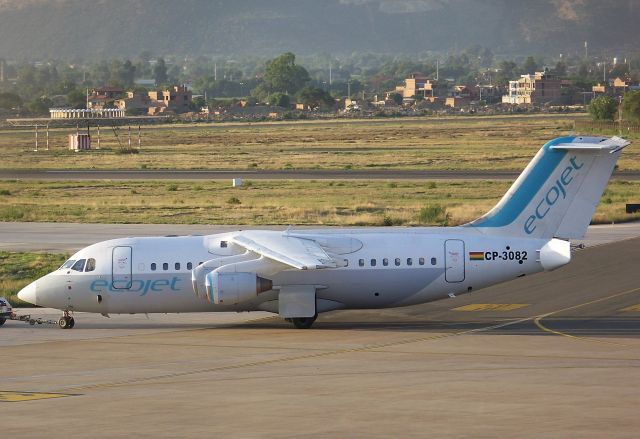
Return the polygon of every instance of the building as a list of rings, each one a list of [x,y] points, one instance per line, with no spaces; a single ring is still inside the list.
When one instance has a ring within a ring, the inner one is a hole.
[[[386,92],[386,99],[389,99],[392,94],[398,93],[402,95],[404,101],[410,102],[418,97],[423,98],[432,102],[439,96],[446,92],[446,87],[442,87],[429,78],[420,76],[420,74],[414,73],[404,80],[404,85],[396,86],[395,90]]]
[[[546,72],[537,72],[531,76],[531,74],[523,75],[517,80],[509,82],[508,94],[502,97],[502,102],[517,105],[538,105],[552,103],[556,103],[562,100],[562,81],[555,76]]]
[[[126,111],[132,112],[140,112],[146,114],[148,110],[151,105],[151,100],[147,93],[135,91],[128,91],[125,97],[114,102],[114,106],[119,109]]]
[[[112,106],[113,102],[117,99],[122,98],[124,94],[124,90],[118,87],[114,87],[104,86],[105,87],[96,88],[92,89],[89,94],[87,100],[88,104],[88,108],[95,109],[100,109]]]
[[[621,95],[629,91],[635,91],[640,89],[640,85],[638,81],[635,81],[628,77],[617,77],[610,83],[613,88],[614,94]]]
[[[192,92],[185,86],[173,86],[171,90],[167,89],[162,91],[152,91],[148,92],[151,103],[148,109],[148,114],[151,115],[168,112],[182,113],[190,111],[192,99]]]
[[[125,97],[114,101],[114,106],[119,109],[130,112],[139,112],[151,115],[156,115],[164,113],[183,113],[191,110],[192,98],[192,92],[183,86],[174,86],[173,88],[159,91],[150,91],[146,93],[135,91],[128,91]]]

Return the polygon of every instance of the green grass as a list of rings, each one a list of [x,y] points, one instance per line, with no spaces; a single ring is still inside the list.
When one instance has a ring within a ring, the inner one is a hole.
[[[37,253],[7,252],[0,252],[0,296],[6,297],[13,306],[17,307],[32,306],[22,301],[15,296],[22,288],[38,278],[43,276],[56,269],[67,259],[67,255],[61,254]]]
[[[32,130],[0,130],[0,150],[3,154],[2,168],[62,169],[324,169],[522,170],[543,143],[555,137],[573,132],[573,120],[585,116],[575,115],[534,115],[536,116],[462,117],[444,118],[432,117],[371,120],[342,120],[264,123],[219,123],[196,125],[147,126],[142,129],[142,146],[138,154],[120,154],[120,147],[111,130],[101,129],[101,149],[84,152],[73,152],[66,149],[66,136],[76,128],[58,128],[50,132],[50,151],[33,152],[34,134]],[[630,147],[622,155],[619,164],[621,170],[640,170],[640,148]],[[638,134],[630,134],[631,139],[640,139]]]
[[[182,182],[174,191],[168,190],[166,182],[158,181],[0,181],[0,188],[10,192],[11,196],[0,196],[0,221],[84,222],[89,223],[145,223],[275,225],[285,224],[350,226],[373,225],[457,225],[473,220],[488,211],[508,189],[510,182],[473,180],[428,182],[416,180],[401,180],[390,182],[375,180],[324,181],[296,180],[257,180],[238,188],[233,188],[228,181]],[[640,215],[625,214],[625,203],[640,202],[640,181],[611,181],[593,218],[596,223],[620,222],[639,219]]]

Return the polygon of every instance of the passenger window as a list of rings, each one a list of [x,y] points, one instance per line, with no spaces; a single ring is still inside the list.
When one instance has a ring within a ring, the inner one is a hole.
[[[359,266],[362,267],[364,266],[364,259],[359,259]]]
[[[187,263],[187,268],[188,270],[192,270],[193,264],[190,262]]]
[[[163,270],[166,271],[168,270],[168,263],[163,263]]]
[[[87,261],[85,268],[85,272],[90,272],[95,270],[95,264],[96,262],[94,258],[89,258]]]
[[[419,263],[419,265],[424,265],[425,263],[425,259],[422,257],[420,257],[418,261]]]
[[[156,263],[151,263],[150,265],[151,271],[156,271]]]
[[[396,266],[400,266],[401,260],[400,258],[395,258],[395,264]]]
[[[349,265],[349,261],[348,259],[344,259],[344,267],[348,267]]]
[[[434,266],[437,264],[437,261],[435,257],[432,257],[431,260],[431,265],[435,265]]]
[[[406,260],[408,266],[411,266],[413,262],[412,259],[413,258],[407,258],[407,262]]]
[[[370,264],[371,262],[371,266],[375,267],[377,263],[376,259],[371,259]]]
[[[388,262],[388,258],[384,258],[383,261],[383,266],[388,266],[389,260]]]
[[[83,271],[85,263],[85,259],[81,259],[77,261],[76,262],[71,268],[73,270],[81,272]]]
[[[180,265],[182,264],[178,263],[175,263],[175,270],[178,271],[180,270]]]
[[[67,269],[70,268],[74,265],[75,261],[76,260],[68,260],[59,268],[63,269]]]

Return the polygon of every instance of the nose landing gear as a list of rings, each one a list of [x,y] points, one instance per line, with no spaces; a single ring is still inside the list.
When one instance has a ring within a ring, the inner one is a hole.
[[[73,317],[69,314],[69,311],[64,311],[64,315],[58,321],[58,326],[62,329],[72,329],[75,325],[75,321]]]

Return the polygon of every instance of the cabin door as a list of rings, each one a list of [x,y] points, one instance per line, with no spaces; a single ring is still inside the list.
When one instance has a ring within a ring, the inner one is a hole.
[[[461,240],[452,240],[454,239],[445,241],[445,278],[447,282],[452,283],[462,282],[465,278],[465,255],[464,242]]]
[[[132,248],[128,246],[119,246],[113,248],[112,259],[112,284],[114,289],[129,289],[132,285]]]

